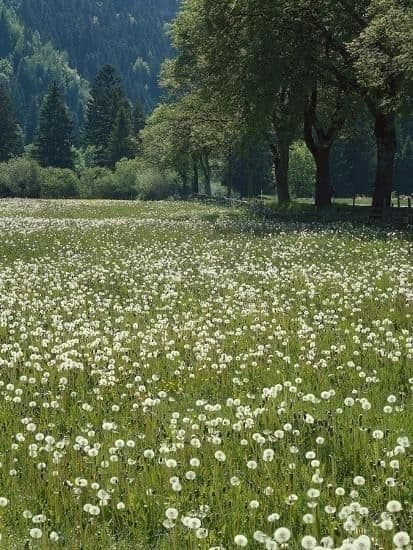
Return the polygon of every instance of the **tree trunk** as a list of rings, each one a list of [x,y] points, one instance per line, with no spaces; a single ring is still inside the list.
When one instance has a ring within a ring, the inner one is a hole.
[[[188,195],[188,174],[186,170],[180,173],[180,175],[182,182],[182,195],[183,197],[187,197]]]
[[[209,155],[206,153],[201,157],[200,162],[201,160],[201,165],[204,177],[204,189],[205,193],[207,196],[211,196],[212,192],[211,185],[211,169],[209,161]]]
[[[375,133],[377,149],[377,167],[375,184],[373,196],[373,207],[380,208],[389,208],[391,205],[391,197],[393,189],[394,170],[397,142],[396,133],[395,118],[395,114],[377,113],[375,117]]]
[[[319,208],[329,207],[332,203],[332,198],[334,194],[334,190],[331,183],[330,156],[330,147],[325,147],[320,149],[313,155],[316,163],[316,177],[315,200],[316,206]]]
[[[191,190],[193,195],[195,195],[199,193],[199,176],[198,161],[197,157],[194,155],[192,156],[193,168],[192,188]]]
[[[336,112],[331,118],[331,122],[328,129],[324,129],[317,116],[317,110],[318,100],[317,89],[315,88],[310,97],[304,113],[304,136],[306,144],[314,159],[316,166],[316,178],[315,203],[317,208],[323,208],[331,206],[334,190],[331,179],[330,160],[330,152],[335,139],[338,133],[345,123],[345,118],[344,113],[340,112],[341,104],[337,106]]]
[[[280,140],[278,146],[272,145],[271,147],[273,159],[275,173],[277,192],[278,200],[279,204],[287,204],[291,202],[291,198],[289,190],[288,182],[290,151],[290,142],[288,141]]]

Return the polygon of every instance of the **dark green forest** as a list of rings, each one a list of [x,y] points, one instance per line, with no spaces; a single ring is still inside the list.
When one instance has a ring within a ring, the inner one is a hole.
[[[132,101],[139,100],[148,109],[152,108],[159,98],[158,76],[162,61],[171,54],[170,42],[165,31],[166,25],[171,21],[177,10],[177,0],[104,0],[99,2],[92,0],[0,0],[0,81],[9,82],[20,122],[24,130],[27,144],[32,142],[37,128],[39,108],[50,84],[55,80],[64,87],[66,100],[73,118],[76,130],[82,125],[88,94],[89,84],[103,65],[108,64],[115,66],[122,78],[126,92]]]

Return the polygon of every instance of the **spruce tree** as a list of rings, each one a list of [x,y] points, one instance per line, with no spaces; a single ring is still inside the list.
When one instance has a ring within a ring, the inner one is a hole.
[[[0,161],[8,161],[11,157],[19,155],[23,152],[23,147],[21,131],[17,122],[15,112],[9,93],[4,85],[0,84]]]
[[[140,133],[144,128],[146,124],[146,116],[141,102],[137,101],[133,108],[132,116],[133,132],[134,136],[139,137]]]
[[[117,115],[116,121],[112,130],[110,140],[108,145],[109,161],[110,166],[114,167],[117,162],[123,158],[129,158],[131,155],[130,128],[129,118],[127,110],[123,107],[121,107]]]
[[[37,98],[33,97],[28,111],[26,119],[25,132],[25,139],[26,143],[33,143],[35,140],[39,123],[39,106]]]
[[[128,109],[127,100],[122,88],[120,79],[117,75],[113,66],[109,65],[105,65],[98,73],[92,87],[87,109],[87,118],[85,132],[85,144],[94,146],[96,149],[95,161],[98,166],[109,166],[113,165],[111,154],[111,148],[110,144],[115,127],[118,121],[118,116],[121,108]]]
[[[73,168],[74,161],[72,149],[72,122],[65,104],[63,95],[56,81],[54,81],[51,86],[48,93],[45,98],[40,112],[39,123],[39,129],[35,144],[35,157],[42,166],[48,166],[60,168]]]

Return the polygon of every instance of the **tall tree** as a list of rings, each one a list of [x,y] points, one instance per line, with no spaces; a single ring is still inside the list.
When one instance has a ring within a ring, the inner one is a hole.
[[[127,100],[122,88],[120,79],[112,65],[105,65],[98,73],[92,87],[87,108],[85,135],[85,144],[96,147],[96,154],[95,163],[99,166],[111,166],[112,162],[110,148],[110,142],[121,108],[127,108]]]
[[[140,132],[144,129],[146,122],[146,117],[144,109],[141,102],[137,101],[133,106],[132,117],[132,128],[134,136],[139,136]]]
[[[174,44],[179,52],[175,65],[176,77],[183,87],[198,86],[203,94],[226,111],[228,115],[240,120],[249,133],[261,140],[265,134],[272,151],[279,202],[286,202],[290,200],[288,185],[289,149],[295,137],[300,120],[296,114],[302,112],[302,104],[304,73],[298,79],[299,68],[306,68],[299,54],[293,59],[291,49],[286,47],[281,24],[283,13],[279,3],[267,0],[238,1],[234,3],[209,0],[187,0],[173,26]]]
[[[119,110],[113,127],[108,145],[108,153],[109,163],[111,167],[114,167],[117,162],[123,158],[130,158],[132,150],[130,135],[130,126],[128,114],[125,108],[121,108]]]
[[[177,74],[186,86],[198,84],[214,100],[219,101],[234,112],[242,112],[246,119],[265,128],[264,120],[270,118],[278,102],[280,88],[295,89],[297,84],[310,99],[307,111],[307,128],[311,126],[307,141],[320,160],[319,188],[325,187],[322,193],[317,192],[318,201],[326,204],[330,203],[331,185],[326,157],[339,130],[335,121],[342,120],[341,108],[331,113],[334,124],[326,129],[326,136],[316,130],[319,126],[312,101],[313,89],[335,88],[338,97],[356,94],[365,101],[374,119],[377,148],[377,172],[374,191],[374,205],[390,205],[396,144],[395,118],[408,98],[413,72],[412,34],[413,30],[413,12],[410,0],[277,0],[244,0],[217,2],[213,0],[186,0],[173,28],[174,43],[180,53],[175,64]],[[312,146],[311,141],[320,137],[322,148]]]
[[[23,147],[21,131],[17,122],[14,107],[5,85],[0,84],[0,161],[6,161],[12,157],[21,154],[23,150]]]
[[[373,197],[373,205],[379,207],[389,207],[391,203],[391,195],[394,188],[394,178],[397,147],[396,118],[406,105],[411,109],[410,100],[413,82],[413,8],[410,0],[370,0],[366,11],[358,21],[357,33],[348,47],[356,73],[357,82],[365,97],[366,103],[373,117],[377,151],[377,166]],[[354,18],[358,13],[353,1],[346,10]]]
[[[300,85],[296,85],[288,87],[281,86],[276,95],[272,110],[269,116],[270,122],[270,128],[267,134],[267,141],[269,145],[272,156],[274,169],[278,200],[280,204],[287,204],[291,201],[289,185],[288,183],[289,179],[290,149],[298,134],[304,106],[304,96]]]
[[[148,119],[146,127],[142,132],[143,144],[143,153],[147,161],[165,169],[175,170],[181,178],[185,191],[189,187],[188,183],[191,177],[191,190],[194,195],[199,192],[201,174],[203,177],[204,191],[207,195],[211,193],[211,159],[215,156],[229,150],[234,140],[234,128],[238,121],[227,118],[221,113],[215,110],[211,104],[205,101],[199,95],[193,94],[184,96],[172,103],[161,105],[155,110]]]
[[[315,196],[315,204],[321,208],[331,205],[335,190],[331,175],[331,155],[332,147],[345,122],[352,104],[351,97],[345,97],[339,89],[326,86],[322,87],[315,85],[309,96],[304,109],[304,137],[306,144],[314,159],[316,167]]]
[[[259,196],[262,192],[266,194],[273,193],[274,187],[274,174],[270,148],[268,147],[266,143],[262,144],[253,143],[245,137],[243,142],[239,143],[237,147],[230,152],[224,167],[222,178],[223,185],[227,187],[229,193],[236,191],[242,197],[246,197],[250,198]]]
[[[45,98],[40,112],[39,121],[39,128],[35,143],[34,156],[42,166],[49,166],[59,168],[72,168],[74,163],[74,158],[72,148],[72,122],[67,108],[65,104],[63,94],[56,81],[54,81],[51,86],[48,93]]]
[[[413,78],[413,54],[412,50],[413,10],[409,0],[299,0],[294,3],[294,17],[291,21],[291,28],[295,36],[294,41],[304,44],[311,36],[312,46],[307,48],[313,68],[324,81],[339,88],[345,93],[353,92],[358,94],[365,102],[373,118],[377,153],[376,174],[373,193],[373,205],[380,207],[390,206],[393,187],[395,159],[397,142],[396,137],[396,118],[408,101]],[[304,27],[306,33],[301,32]]]

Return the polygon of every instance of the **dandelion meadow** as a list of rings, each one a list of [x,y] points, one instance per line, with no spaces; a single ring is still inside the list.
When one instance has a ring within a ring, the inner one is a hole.
[[[0,205],[0,399],[0,520],[1,548],[224,550],[233,549],[411,549],[413,517],[413,256],[410,238],[388,230],[332,224],[267,223],[249,219],[236,210],[185,203],[3,201]]]

